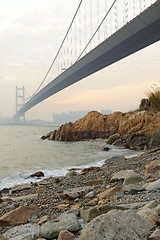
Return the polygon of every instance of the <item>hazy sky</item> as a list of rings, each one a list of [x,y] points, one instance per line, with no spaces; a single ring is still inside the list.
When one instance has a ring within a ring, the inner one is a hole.
[[[24,86],[28,94],[32,95],[42,80],[50,65],[58,49],[80,0],[0,0],[0,94],[0,115],[4,117],[8,116],[12,117],[15,113],[15,104],[16,86],[20,87]],[[141,99],[146,96],[145,92],[155,84],[160,85],[160,41],[110,66],[86,78],[56,94],[34,107],[26,113],[26,119],[33,119],[40,118],[46,120],[52,120],[52,116],[53,112],[58,113],[79,110],[93,110],[110,109],[113,111],[123,111],[133,110],[137,108]]]

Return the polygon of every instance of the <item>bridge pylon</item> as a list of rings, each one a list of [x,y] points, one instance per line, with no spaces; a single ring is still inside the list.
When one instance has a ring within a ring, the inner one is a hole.
[[[21,107],[25,104],[25,97],[24,86],[20,88],[16,86],[16,121],[21,121],[21,120],[25,121],[25,113],[24,113],[20,115],[18,112]]]

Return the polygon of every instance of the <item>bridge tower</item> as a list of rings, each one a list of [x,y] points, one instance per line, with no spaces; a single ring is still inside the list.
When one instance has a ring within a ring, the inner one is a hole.
[[[21,120],[25,121],[25,113],[21,115],[18,114],[18,110],[25,104],[25,98],[24,89],[24,85],[22,88],[18,88],[16,85],[16,121],[20,121]]]

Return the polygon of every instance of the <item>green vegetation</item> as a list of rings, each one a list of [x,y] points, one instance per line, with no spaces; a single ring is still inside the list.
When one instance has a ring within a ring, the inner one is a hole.
[[[143,100],[142,98],[139,106],[139,110],[141,111],[145,110],[146,103],[146,99],[144,97]]]
[[[146,100],[144,97],[141,101],[139,106],[139,110],[145,110],[160,111],[160,87],[155,84],[154,85],[152,88],[151,86],[152,90],[149,90],[146,94],[147,97],[150,103],[150,106],[146,108]]]

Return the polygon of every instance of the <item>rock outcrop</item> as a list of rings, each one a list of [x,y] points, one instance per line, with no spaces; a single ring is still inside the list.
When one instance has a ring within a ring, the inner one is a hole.
[[[113,239],[117,239],[121,240],[126,239],[130,239],[145,240],[149,236],[150,230],[148,226],[145,221],[144,221],[133,211],[110,210],[107,214],[103,214],[95,218],[83,228],[82,232],[81,230],[80,240],[95,240],[99,239],[100,240],[105,239],[109,240]]]
[[[57,130],[51,132],[42,137],[42,139],[56,140],[61,141],[77,141],[93,139],[99,138],[106,139],[110,138],[109,144],[114,144],[118,146],[124,146],[131,149],[142,150],[159,147],[160,143],[160,120],[160,112],[155,113],[147,111],[137,111],[125,113],[119,112],[115,112],[109,115],[104,115],[96,111],[91,111],[84,117],[77,121],[73,123],[70,122],[60,126]]]

